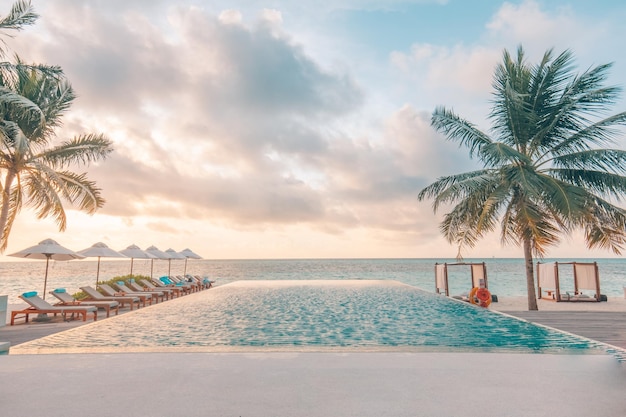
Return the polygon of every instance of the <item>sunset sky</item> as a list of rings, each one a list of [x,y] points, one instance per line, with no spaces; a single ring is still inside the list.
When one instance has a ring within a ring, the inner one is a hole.
[[[33,0],[34,7],[41,16],[36,24],[4,40],[24,61],[60,65],[79,95],[58,134],[60,140],[81,133],[103,133],[114,142],[115,151],[107,160],[86,169],[101,188],[107,205],[92,216],[68,210],[68,229],[61,234],[52,220],[37,220],[29,210],[23,210],[15,224],[5,256],[50,237],[76,251],[101,241],[118,250],[132,244],[180,250],[188,247],[208,259],[257,258],[454,257],[457,251],[439,235],[440,215],[433,215],[431,201],[417,202],[417,193],[438,177],[476,168],[465,150],[447,142],[429,126],[430,115],[436,105],[445,105],[488,131],[492,73],[505,48],[514,51],[521,43],[533,63],[549,48],[574,50],[579,70],[614,61],[608,84],[626,86],[626,3],[619,1],[552,0],[548,1],[384,0],[215,1],[131,0]],[[520,247],[501,247],[496,233],[463,254],[468,257],[523,257]],[[588,251],[581,237],[575,235],[550,251],[549,257],[611,257],[608,251]],[[12,1],[0,1],[0,15],[9,12]],[[626,100],[620,100],[613,113],[626,110]],[[625,149],[626,138],[615,146]]]

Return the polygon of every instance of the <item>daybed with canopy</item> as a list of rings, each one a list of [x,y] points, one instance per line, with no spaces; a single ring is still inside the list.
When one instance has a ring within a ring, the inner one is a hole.
[[[476,263],[468,263],[462,262],[458,263],[435,263],[435,274],[436,294],[444,294],[450,297],[448,277],[448,267],[465,266],[469,266],[470,270],[471,285],[468,292],[473,288],[480,287],[488,288],[488,284],[486,266],[484,262]],[[468,296],[453,296],[456,298],[466,299]],[[492,300],[497,302],[497,296],[492,295]]]
[[[568,301],[607,301],[607,296],[600,294],[600,286],[598,266],[596,262],[559,262],[547,263],[537,262],[537,270],[538,298],[552,300],[559,302]],[[572,265],[573,269],[573,289],[564,293],[562,289],[562,283],[559,276],[560,267],[564,265]],[[583,290],[592,291],[588,294],[583,293]]]

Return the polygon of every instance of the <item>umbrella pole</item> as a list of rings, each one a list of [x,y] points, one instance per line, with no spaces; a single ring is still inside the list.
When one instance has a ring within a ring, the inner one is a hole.
[[[46,266],[44,282],[43,299],[45,300],[48,273],[49,261],[51,255],[46,255]],[[49,321],[52,319],[46,314],[48,313],[41,313],[37,315],[37,317],[32,321],[42,322]]]
[[[135,259],[131,258],[130,273],[131,278],[133,275],[133,260]]]
[[[184,271],[184,275],[182,276],[186,277],[186,273],[187,265],[188,258],[186,256],[185,258]]]
[[[154,259],[151,259],[151,280],[153,277],[153,269]]]
[[[100,261],[101,257],[99,255],[98,258],[97,269],[96,286],[96,290],[98,287],[99,277]]]
[[[41,297],[45,300],[46,295],[46,291],[48,274],[49,260],[50,258],[51,257],[46,255],[46,266],[44,282],[43,297]]]
[[[169,259],[168,262],[168,278],[171,274],[171,259]]]

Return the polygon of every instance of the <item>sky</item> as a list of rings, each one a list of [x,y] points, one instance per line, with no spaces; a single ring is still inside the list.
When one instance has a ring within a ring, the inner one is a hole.
[[[619,1],[552,0],[548,1],[384,0],[214,1],[168,0],[32,0],[40,18],[35,25],[4,39],[9,49],[28,62],[61,66],[78,96],[56,135],[61,141],[82,133],[103,133],[113,142],[115,150],[106,160],[76,170],[87,174],[101,189],[107,204],[93,216],[68,208],[68,228],[60,233],[51,219],[38,220],[28,208],[16,220],[3,261],[17,260],[6,256],[49,237],[76,251],[100,241],[119,251],[131,244],[178,250],[190,248],[207,259],[308,258],[454,258],[458,248],[447,243],[438,229],[445,212],[433,213],[431,201],[417,201],[418,192],[439,177],[477,168],[466,151],[430,128],[430,116],[437,105],[444,105],[488,131],[492,74],[505,49],[513,51],[522,44],[530,62],[536,62],[547,49],[574,51],[579,72],[595,65],[614,62],[607,84],[626,87],[626,54],[624,50],[626,3]],[[521,247],[501,247],[498,231],[462,253],[466,258],[523,257]],[[612,257],[612,252],[587,250],[581,235],[575,233],[548,251],[548,257]],[[0,14],[5,15],[13,2],[1,0]],[[616,104],[614,113],[626,110],[626,99]],[[615,145],[624,150],[626,137]]]

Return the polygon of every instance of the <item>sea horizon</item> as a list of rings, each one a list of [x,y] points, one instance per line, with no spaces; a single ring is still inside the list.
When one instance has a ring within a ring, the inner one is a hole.
[[[186,270],[184,260],[176,261],[133,259],[133,274],[157,278],[164,275],[182,275],[186,272],[193,275],[207,276],[221,285],[240,280],[367,279],[395,280],[434,293],[434,267],[436,263],[456,264],[460,262],[453,258],[285,258],[281,259],[214,259],[188,260]],[[524,262],[524,258],[464,258],[461,263],[485,262],[489,289],[493,294],[506,297],[527,295]],[[0,262],[0,295],[9,295],[9,303],[19,303],[18,294],[29,291],[43,292],[45,269],[45,260],[18,260]],[[78,292],[85,285],[95,286],[98,260],[91,258],[81,260],[67,261],[50,261],[46,293],[60,287],[71,293]],[[543,258],[540,262],[598,262],[601,292],[609,297],[623,297],[623,288],[626,284],[626,260],[619,258]],[[100,281],[130,274],[130,259],[110,259],[101,258],[99,276]],[[469,267],[457,266],[449,269],[449,284],[451,294],[459,294],[470,289]],[[562,291],[573,290],[568,287],[569,268],[563,267],[561,271]]]

